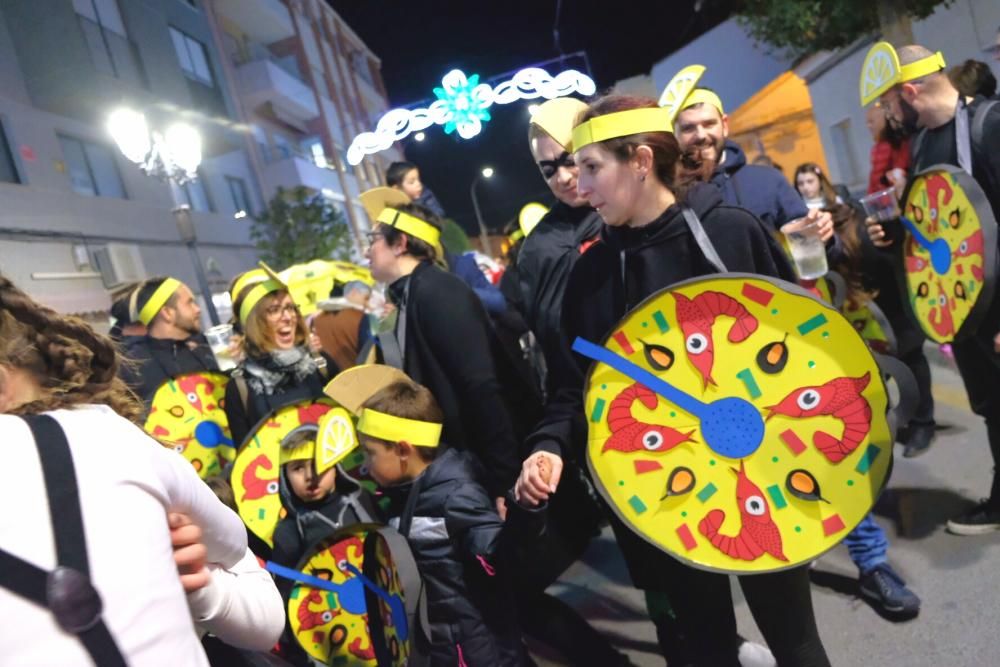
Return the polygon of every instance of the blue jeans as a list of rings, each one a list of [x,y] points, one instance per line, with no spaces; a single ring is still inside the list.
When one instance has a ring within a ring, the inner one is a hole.
[[[862,574],[867,573],[875,567],[887,561],[888,540],[884,531],[875,521],[873,515],[869,512],[855,529],[850,532],[844,540],[852,560]]]

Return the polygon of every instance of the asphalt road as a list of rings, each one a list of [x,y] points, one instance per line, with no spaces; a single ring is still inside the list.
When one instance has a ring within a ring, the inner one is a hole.
[[[883,618],[857,594],[856,570],[842,545],[822,557],[813,572],[813,600],[823,642],[834,665],[978,667],[1000,664],[1000,533],[977,537],[957,537],[944,532],[945,521],[987,493],[991,479],[992,465],[982,420],[971,413],[958,374],[946,358],[931,350],[937,420],[941,426],[931,450],[916,459],[904,459],[897,444],[895,468],[887,491],[876,506],[876,517],[891,539],[889,560],[924,601],[918,618],[898,623]],[[665,665],[658,653],[652,624],[646,618],[643,596],[629,586],[626,572],[608,531],[593,542],[583,561],[576,563],[551,590],[578,609],[639,666]],[[734,587],[740,631],[744,636],[762,641],[738,588]],[[532,649],[540,665],[563,665],[559,658],[534,645]]]

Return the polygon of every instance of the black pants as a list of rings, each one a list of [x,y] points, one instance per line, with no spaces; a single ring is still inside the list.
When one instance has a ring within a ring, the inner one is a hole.
[[[900,359],[912,372],[916,382],[919,396],[917,405],[914,414],[909,423],[913,426],[930,426],[935,423],[934,414],[934,402],[932,392],[932,383],[930,366],[921,346],[916,347],[908,352],[900,355]]]
[[[612,525],[636,587],[646,590],[665,593],[675,615],[674,621],[683,637],[685,653],[694,667],[739,667],[738,652],[740,643],[728,576],[704,571],[685,565],[654,547],[638,536],[615,516]],[[804,566],[782,572],[742,576],[738,578],[752,615],[780,667],[829,667],[829,662],[818,633],[812,606],[808,568]]]
[[[1000,509],[1000,480],[997,473],[997,466],[1000,461],[1000,356],[994,350],[992,338],[997,332],[997,326],[983,325],[974,337],[953,343],[952,348],[973,412],[985,419],[989,444],[994,463],[994,475],[989,498],[992,508]]]
[[[537,542],[524,545],[519,553],[515,590],[519,622],[525,634],[561,653],[573,665],[611,665],[620,660],[620,656],[606,639],[575,610],[566,603],[545,591],[570,565],[580,558],[597,530],[603,514],[599,505],[592,499],[579,471],[573,464],[566,464],[558,491],[550,501],[546,532]]]

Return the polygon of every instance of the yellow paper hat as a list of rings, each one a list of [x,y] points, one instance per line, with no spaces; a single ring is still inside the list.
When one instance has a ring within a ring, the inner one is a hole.
[[[313,460],[316,474],[322,474],[341,461],[359,445],[350,413],[342,407],[336,407],[323,414],[316,425],[306,424],[295,429],[281,440],[280,465],[296,460]]]
[[[272,293],[282,290],[287,290],[288,288],[276,273],[264,262],[260,260],[259,265],[268,278],[259,282],[252,287],[243,299],[240,307],[239,316],[240,322],[245,325],[249,317],[258,303],[266,296]]]
[[[717,109],[721,115],[725,113],[721,100],[716,93],[706,89],[696,87],[707,68],[703,65],[691,65],[678,72],[671,80],[665,88],[658,102],[659,106],[668,110],[670,117],[669,127],[672,131],[674,121],[679,113],[687,108],[697,104],[705,103]]]
[[[250,285],[262,282],[268,279],[268,275],[264,270],[259,268],[255,268],[241,274],[234,283],[230,293],[231,301],[235,303],[244,288]]]
[[[523,236],[528,236],[542,219],[549,211],[548,207],[536,202],[532,202],[527,204],[520,210],[518,218],[519,226]]]
[[[138,316],[138,321],[148,327],[150,324],[166,303],[182,284],[178,279],[167,277],[153,293],[147,301],[139,307]],[[135,293],[138,293],[138,287]]]
[[[560,97],[542,103],[530,119],[530,124],[537,126],[549,135],[567,151],[571,150],[573,129],[581,113],[588,109],[588,105],[579,99],[568,97]]]
[[[867,106],[896,85],[921,78],[944,69],[946,65],[943,55],[938,52],[907,65],[901,65],[895,49],[890,43],[882,41],[872,46],[864,60],[859,81],[859,91],[862,106]]]
[[[437,261],[444,263],[444,251],[440,241],[440,230],[433,225],[417,217],[395,208],[388,207],[383,209],[375,220],[378,223],[393,227],[405,233],[426,243],[435,249]]]
[[[403,205],[411,203],[411,198],[401,190],[394,188],[382,186],[370,189],[360,194],[359,198],[370,220],[374,223],[377,219],[379,215],[385,208]]]
[[[399,381],[409,381],[410,379],[403,371],[391,366],[379,364],[366,364],[353,367],[340,373],[329,382],[324,389],[324,393],[353,414],[359,414],[362,404],[383,388]]]

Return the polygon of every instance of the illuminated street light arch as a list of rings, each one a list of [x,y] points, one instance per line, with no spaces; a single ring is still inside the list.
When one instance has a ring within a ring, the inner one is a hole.
[[[566,70],[553,77],[544,69],[532,67],[521,70],[496,86],[479,82],[479,75],[468,76],[458,68],[449,72],[442,78],[442,85],[434,89],[436,100],[425,108],[398,108],[390,110],[380,118],[374,131],[361,133],[352,142],[347,152],[347,160],[352,165],[358,165],[364,157],[387,149],[395,142],[434,125],[443,125],[446,134],[457,132],[462,139],[469,139],[479,134],[484,123],[492,118],[488,108],[495,104],[508,104],[516,101],[541,98],[550,99],[576,94],[590,96],[596,92],[596,85],[590,77],[576,70]]]

